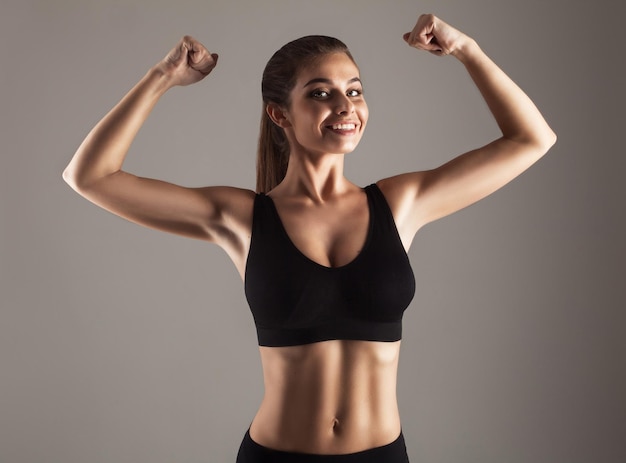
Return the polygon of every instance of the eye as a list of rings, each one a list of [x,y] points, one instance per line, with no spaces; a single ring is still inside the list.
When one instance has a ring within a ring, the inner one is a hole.
[[[328,92],[324,90],[318,89],[311,92],[310,96],[313,98],[319,99],[326,98],[329,96],[329,92]]]
[[[357,97],[363,94],[362,90],[354,89],[347,92],[347,95],[351,97]]]

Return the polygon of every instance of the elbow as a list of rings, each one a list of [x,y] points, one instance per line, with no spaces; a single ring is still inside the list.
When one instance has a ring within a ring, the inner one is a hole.
[[[557,140],[557,135],[552,129],[548,127],[545,134],[541,137],[540,145],[545,154],[556,142]]]
[[[81,195],[83,195],[89,185],[85,178],[70,164],[65,169],[62,173],[62,177],[65,182],[75,191]]]
[[[551,147],[555,144],[557,139],[556,132],[553,132],[551,129],[550,132],[552,134],[552,138],[550,140],[550,147]]]
[[[63,170],[62,174],[62,178],[68,185],[74,189],[75,189],[75,180],[73,175],[72,174],[72,170],[69,165]]]
[[[71,165],[68,165],[62,173],[62,178],[71,188],[77,192],[80,192],[80,180],[76,174],[75,169],[73,169]]]
[[[550,127],[546,126],[544,130],[536,132],[530,137],[526,141],[528,145],[533,147],[534,150],[542,155],[548,152],[552,146],[556,143],[557,139],[557,135]]]
[[[547,137],[546,135],[547,141],[548,149],[552,147],[556,142],[557,140],[557,136],[555,132],[549,127],[548,128],[548,132]]]

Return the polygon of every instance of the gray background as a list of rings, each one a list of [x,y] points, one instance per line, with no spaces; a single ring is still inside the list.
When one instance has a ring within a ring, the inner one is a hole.
[[[335,35],[348,43],[360,65],[371,115],[368,129],[358,150],[347,157],[347,175],[362,186],[394,173],[431,168],[498,135],[497,129],[459,62],[411,50],[401,39],[422,12],[433,12],[476,38],[488,54],[531,95],[557,133],[560,141],[544,159],[502,190],[478,204],[422,229],[409,252],[417,278],[417,295],[406,313],[399,379],[399,397],[403,427],[412,463],[493,462],[623,463],[626,459],[625,262],[624,151],[624,7],[617,2],[479,0],[429,1],[149,1],[3,1],[0,15],[1,174],[0,318],[0,461],[4,463],[231,462],[262,397],[262,378],[254,328],[237,271],[217,247],[139,227],[98,209],[71,191],[61,180],[62,170],[89,129],[184,34],[192,34],[221,56],[211,77],[194,87],[174,89],[163,98],[134,143],[125,170],[190,186],[224,184],[253,188],[255,147],[260,113],[260,74],[270,55],[286,41],[311,33]]]

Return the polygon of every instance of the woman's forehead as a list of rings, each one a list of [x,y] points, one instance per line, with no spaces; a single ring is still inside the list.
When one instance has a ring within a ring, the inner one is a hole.
[[[320,56],[302,68],[298,74],[297,85],[303,86],[312,80],[326,80],[338,83],[352,81],[360,77],[359,69],[349,56],[344,53],[334,53]]]

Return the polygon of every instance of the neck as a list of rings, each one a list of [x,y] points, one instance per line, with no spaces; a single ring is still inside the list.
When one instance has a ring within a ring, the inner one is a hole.
[[[286,177],[276,189],[282,194],[292,196],[304,196],[317,203],[322,203],[335,196],[346,192],[351,187],[355,187],[343,176],[344,154],[331,154],[311,156],[297,152],[291,152]]]

